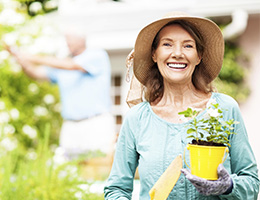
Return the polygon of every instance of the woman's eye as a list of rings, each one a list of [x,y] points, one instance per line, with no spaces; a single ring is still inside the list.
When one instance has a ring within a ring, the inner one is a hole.
[[[184,46],[186,47],[184,48],[193,48],[193,45],[188,44]]]
[[[169,43],[163,43],[163,47],[164,46],[170,47],[172,45]]]

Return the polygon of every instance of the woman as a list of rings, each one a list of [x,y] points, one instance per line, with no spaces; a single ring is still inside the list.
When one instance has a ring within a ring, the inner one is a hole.
[[[220,30],[217,25],[208,19],[188,16],[180,13],[174,13],[150,24],[141,30],[137,38],[134,51],[133,66],[134,75],[144,88],[144,97],[145,101],[131,108],[124,120],[117,144],[117,148],[111,173],[105,188],[105,199],[130,199],[133,188],[133,179],[138,165],[141,186],[140,193],[140,200],[150,200],[149,191],[176,156],[183,153],[184,149],[191,140],[186,138],[187,123],[183,121],[178,113],[190,107],[206,110],[207,103],[213,99],[219,103],[220,107],[227,110],[224,114],[225,119],[234,119],[240,123],[235,126],[236,135],[230,138],[230,152],[224,164],[219,166],[219,181],[208,181],[191,175],[186,168],[167,199],[257,199],[259,184],[256,162],[248,140],[245,128],[237,103],[230,96],[214,92],[211,83],[217,76],[221,68],[224,54],[224,41]],[[130,90],[129,98],[133,102],[140,99],[137,95],[134,99],[131,95],[136,93]],[[198,118],[203,116],[198,114]]]

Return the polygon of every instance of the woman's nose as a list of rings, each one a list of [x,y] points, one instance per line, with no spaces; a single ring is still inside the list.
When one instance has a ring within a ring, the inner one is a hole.
[[[181,47],[176,47],[172,49],[172,53],[171,56],[177,58],[182,58],[183,57],[183,53]]]

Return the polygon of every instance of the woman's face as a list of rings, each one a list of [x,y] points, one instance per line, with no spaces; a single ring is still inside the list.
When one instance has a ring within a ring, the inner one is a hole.
[[[160,31],[159,36],[159,40],[158,45],[156,49],[152,54],[153,61],[157,63],[160,72],[165,82],[173,83],[184,84],[191,82],[191,78],[196,65],[200,63],[201,58],[198,55],[196,48],[196,43],[189,33],[179,25],[171,25],[167,26]]]

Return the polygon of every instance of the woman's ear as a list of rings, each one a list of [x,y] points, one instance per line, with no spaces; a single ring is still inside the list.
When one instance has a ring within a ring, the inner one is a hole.
[[[152,59],[156,64],[157,60],[155,55],[155,51],[152,51]]]
[[[196,64],[197,66],[201,61],[202,60],[201,56],[199,56]]]

